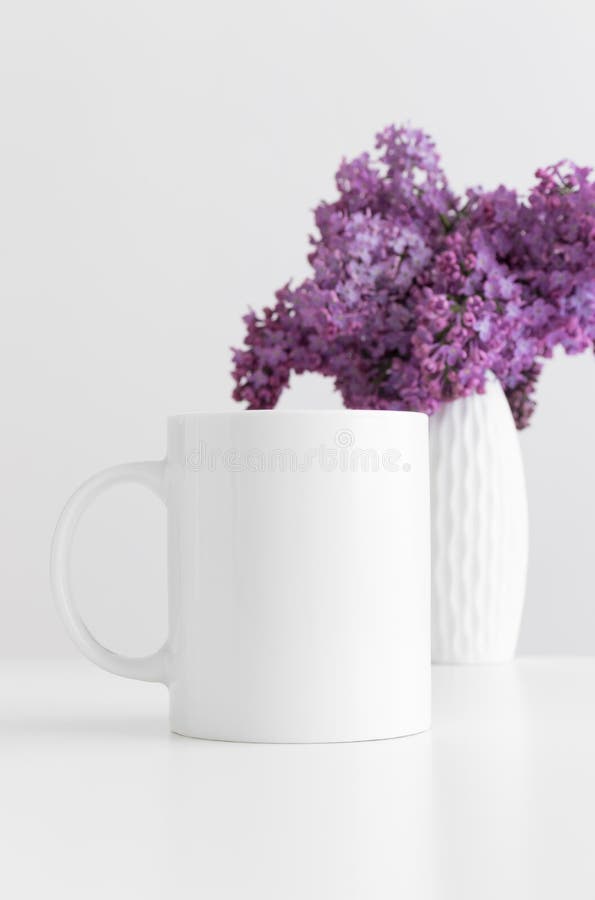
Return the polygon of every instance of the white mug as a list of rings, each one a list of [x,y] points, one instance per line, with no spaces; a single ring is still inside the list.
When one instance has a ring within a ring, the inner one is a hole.
[[[170,728],[179,734],[208,739],[257,742],[335,742],[398,737],[430,727],[430,587],[428,421],[424,414],[407,412],[347,411],[245,411],[174,416],[168,420],[167,457],[162,461],[131,463],[104,470],[81,486],[65,507],[55,532],[52,550],[52,582],[57,605],[71,637],[86,656],[105,669],[124,676],[165,683],[170,689]],[[83,511],[103,489],[124,482],[142,483],[165,502],[168,517],[169,637],[162,649],[144,658],[128,658],[102,647],[87,630],[73,603],[67,577],[72,536]]]

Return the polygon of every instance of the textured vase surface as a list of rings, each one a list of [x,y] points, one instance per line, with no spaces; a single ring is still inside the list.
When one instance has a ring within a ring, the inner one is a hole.
[[[432,508],[432,659],[439,663],[485,663],[510,661],[514,656],[524,602],[528,548],[528,523],[526,491],[522,459],[517,433],[507,400],[497,380],[491,376],[485,394],[477,394],[447,404],[430,419],[431,498]]]

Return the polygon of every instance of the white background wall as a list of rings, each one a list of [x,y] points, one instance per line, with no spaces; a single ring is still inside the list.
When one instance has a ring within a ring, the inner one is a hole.
[[[164,449],[164,416],[171,412],[231,407],[228,346],[242,339],[241,315],[249,303],[259,308],[286,279],[304,275],[311,207],[333,192],[332,175],[340,157],[371,147],[374,133],[390,121],[420,124],[435,136],[454,185],[528,185],[535,167],[569,156],[584,164],[595,163],[593,5],[585,0],[559,2],[399,0],[200,2],[8,0],[0,7],[0,386],[1,398],[0,579],[0,656],[74,654],[54,613],[47,580],[49,537],[64,499],[87,474],[118,461],[161,456]],[[595,653],[595,611],[592,566],[595,508],[593,397],[595,393],[595,361],[592,356],[551,362],[541,383],[539,412],[522,439],[531,503],[532,545],[528,598],[521,651]],[[104,497],[84,520],[77,543],[74,582],[84,616],[100,638],[117,650],[142,653],[155,647],[166,630],[163,510],[149,495],[130,487]],[[304,380],[285,404],[337,405],[326,381]]]

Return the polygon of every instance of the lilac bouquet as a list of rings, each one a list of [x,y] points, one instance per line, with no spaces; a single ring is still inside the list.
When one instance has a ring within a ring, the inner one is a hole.
[[[294,288],[289,283],[277,292],[275,305],[246,314],[245,348],[234,350],[234,397],[252,409],[274,408],[292,373],[318,372],[333,378],[347,408],[414,410],[432,413],[445,402],[484,390],[488,371],[492,371],[503,385],[518,428],[526,427],[535,405],[533,395],[543,360],[559,345],[572,354],[595,346],[595,186],[589,170],[567,162],[536,172],[537,181],[525,200],[503,186],[489,193],[473,188],[461,199],[450,189],[432,140],[421,131],[391,126],[377,136],[375,157],[366,153],[340,166],[336,176],[339,198],[314,210],[318,236],[311,238],[311,276]]]

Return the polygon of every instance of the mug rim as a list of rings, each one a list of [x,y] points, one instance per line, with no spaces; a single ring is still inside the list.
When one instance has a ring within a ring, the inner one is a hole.
[[[387,414],[393,416],[420,417],[429,421],[429,414],[420,411],[396,410],[350,409],[285,409],[281,410],[275,409],[265,409],[253,410],[245,409],[224,411],[226,410],[204,411],[167,415],[167,421],[172,423],[180,420],[230,417],[261,416],[287,417],[340,415],[345,416],[383,416]]]

